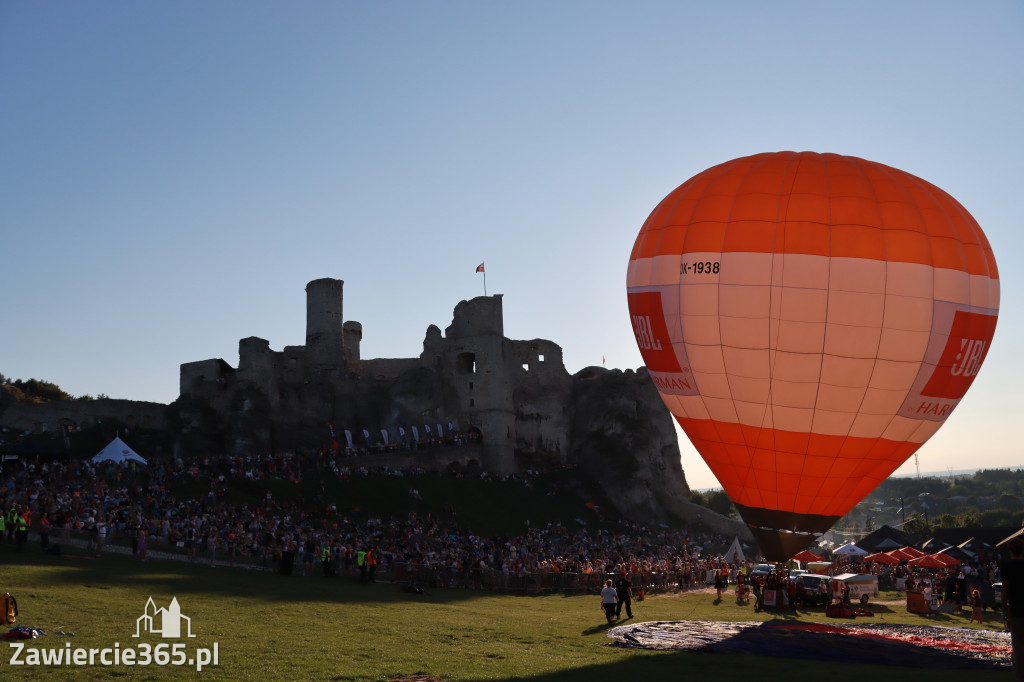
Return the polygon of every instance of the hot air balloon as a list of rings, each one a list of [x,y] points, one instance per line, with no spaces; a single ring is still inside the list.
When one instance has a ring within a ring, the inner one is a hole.
[[[911,456],[947,420],[979,372],[995,331],[999,297],[998,273],[991,247],[977,222],[954,198],[934,185],[895,168],[849,156],[803,152],[777,152],[744,157],[709,168],[675,189],[654,209],[639,232],[628,264],[627,297],[633,330],[648,372],[667,406],[730,497],[768,559],[784,560],[814,541]]]

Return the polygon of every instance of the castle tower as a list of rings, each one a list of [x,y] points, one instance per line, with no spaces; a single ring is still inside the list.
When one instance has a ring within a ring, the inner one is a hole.
[[[460,403],[460,411],[469,421],[462,426],[478,429],[483,440],[485,467],[490,471],[504,473],[516,471],[515,458],[516,430],[515,407],[512,399],[514,377],[503,329],[502,297],[500,294],[463,301],[456,306],[452,323],[445,332],[449,366],[454,367],[454,387]]]
[[[343,290],[344,281],[330,278],[324,278],[310,281],[306,286],[307,298],[307,325],[306,336],[307,366],[311,376],[321,376],[344,367]]]

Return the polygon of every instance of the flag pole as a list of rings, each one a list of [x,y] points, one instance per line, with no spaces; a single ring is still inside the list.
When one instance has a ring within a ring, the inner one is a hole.
[[[475,271],[477,273],[482,273],[484,276],[483,280],[484,284],[484,296],[487,297],[486,282],[486,276],[485,263],[481,262],[477,267]]]

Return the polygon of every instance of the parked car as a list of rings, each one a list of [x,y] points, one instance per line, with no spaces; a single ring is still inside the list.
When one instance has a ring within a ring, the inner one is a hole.
[[[802,597],[805,605],[819,605],[823,606],[829,603],[831,596],[831,579],[827,576],[812,574],[805,574],[798,577],[796,581],[799,589],[803,591]],[[826,589],[823,596],[820,590],[820,586],[823,581],[825,583]]]
[[[750,578],[760,577],[765,578],[773,572],[774,572],[774,566],[770,564],[759,564],[751,571]]]

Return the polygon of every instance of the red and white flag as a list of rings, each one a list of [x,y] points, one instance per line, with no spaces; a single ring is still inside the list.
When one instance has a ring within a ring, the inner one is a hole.
[[[481,273],[485,272],[484,264],[483,262],[479,265],[478,265],[475,271],[477,273]]]

